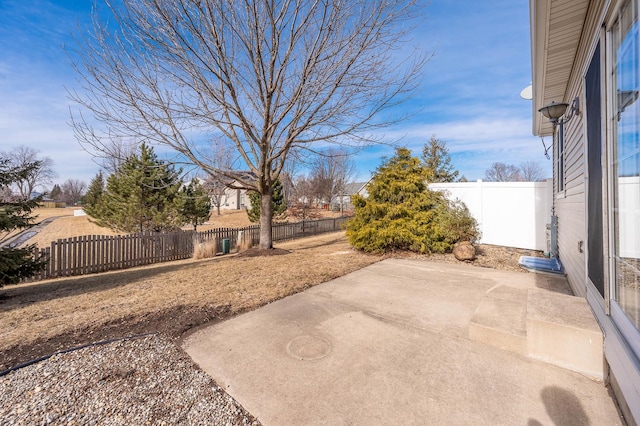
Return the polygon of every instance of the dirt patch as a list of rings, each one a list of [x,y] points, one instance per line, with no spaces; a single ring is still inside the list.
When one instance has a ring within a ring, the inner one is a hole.
[[[476,244],[476,259],[472,261],[462,262],[457,260],[452,253],[442,254],[418,255],[410,252],[394,253],[393,256],[397,257],[423,259],[433,261],[448,263],[466,263],[471,265],[509,271],[522,272],[526,272],[518,263],[520,256],[544,257],[542,252],[534,250],[483,244]]]

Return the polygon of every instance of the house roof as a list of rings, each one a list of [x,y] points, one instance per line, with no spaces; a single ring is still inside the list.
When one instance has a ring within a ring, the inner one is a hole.
[[[589,0],[529,0],[530,10],[530,20],[533,85],[533,98],[532,107],[534,135],[545,136],[552,134],[552,124],[537,110],[553,101],[560,102],[568,102],[567,95],[567,88],[581,37],[589,4]]]
[[[349,183],[344,186],[344,194],[342,195],[352,195],[357,193],[361,190],[363,186],[367,184],[369,182],[355,182],[353,183]]]

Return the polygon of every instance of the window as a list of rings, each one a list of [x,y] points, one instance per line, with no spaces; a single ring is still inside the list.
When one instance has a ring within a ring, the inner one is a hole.
[[[556,162],[556,173],[557,177],[556,186],[556,192],[560,193],[564,191],[564,126],[560,125],[557,130],[558,134],[557,138],[556,155],[555,164]]]
[[[610,72],[613,94],[613,108],[611,119],[613,135],[610,164],[612,184],[613,242],[614,279],[612,299],[635,328],[640,330],[640,103],[638,99],[639,89],[638,14],[636,1],[627,1],[620,10],[616,21],[610,32],[612,47],[612,68]]]

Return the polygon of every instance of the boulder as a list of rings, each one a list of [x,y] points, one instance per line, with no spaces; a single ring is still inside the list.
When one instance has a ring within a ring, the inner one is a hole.
[[[472,244],[468,241],[463,241],[465,242],[456,243],[453,249],[453,253],[456,259],[460,261],[473,261],[476,255],[476,251]]]

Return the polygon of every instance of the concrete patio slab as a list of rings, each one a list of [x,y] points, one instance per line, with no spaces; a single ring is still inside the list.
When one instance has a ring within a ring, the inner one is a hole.
[[[547,278],[536,274],[512,273],[468,266],[433,263],[417,260],[389,259],[254,311],[202,329],[185,339],[183,346],[189,355],[231,395],[265,425],[418,424],[611,425],[622,424],[614,402],[603,384],[571,371],[469,339],[469,324],[478,307],[488,294],[502,286],[518,289],[549,289]],[[497,299],[507,302],[522,298],[522,291],[502,288],[495,292]]]

